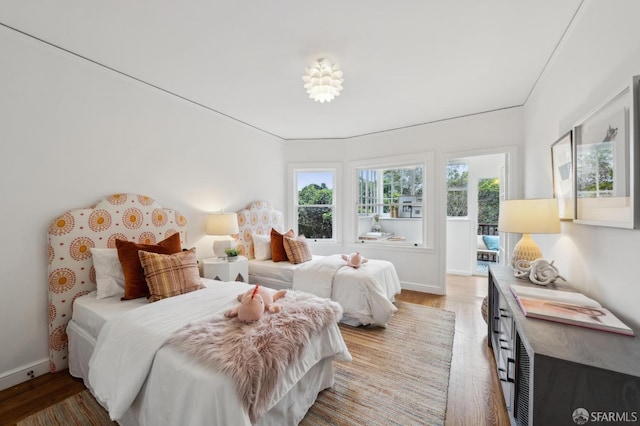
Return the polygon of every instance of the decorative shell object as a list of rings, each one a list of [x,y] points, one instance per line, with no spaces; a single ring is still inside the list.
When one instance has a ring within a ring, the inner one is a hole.
[[[514,276],[518,278],[528,278],[532,282],[539,285],[547,285],[554,282],[559,278],[565,280],[560,275],[558,269],[553,265],[553,261],[549,262],[544,259],[537,259],[532,262],[525,260],[520,260],[515,263]]]

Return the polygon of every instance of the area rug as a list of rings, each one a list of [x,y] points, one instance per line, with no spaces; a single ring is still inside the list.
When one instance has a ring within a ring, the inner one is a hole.
[[[340,324],[344,339],[353,357],[353,362],[335,362],[335,386],[320,393],[317,400],[300,424],[305,426],[326,425],[444,425],[445,418],[455,322],[454,313],[442,310],[404,302],[395,302],[399,309],[386,328],[352,327]],[[19,422],[17,426],[38,426],[113,425],[106,412],[93,398],[87,389]]]
[[[322,391],[300,425],[444,425],[445,419],[455,321],[453,312],[402,302],[395,302],[399,309],[386,328],[357,328],[341,325],[342,334],[353,357],[353,362],[335,362],[335,383],[333,388]]]
[[[111,421],[108,414],[93,397],[87,389],[18,422],[16,426],[108,426],[117,425],[117,423]]]

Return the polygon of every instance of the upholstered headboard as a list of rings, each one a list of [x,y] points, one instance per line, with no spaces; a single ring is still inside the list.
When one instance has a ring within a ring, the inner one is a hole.
[[[66,327],[71,317],[73,300],[96,289],[96,278],[90,248],[115,248],[115,240],[118,239],[148,244],[154,244],[177,232],[181,234],[181,243],[184,248],[187,241],[187,220],[182,214],[174,210],[164,209],[152,199],[146,196],[134,194],[114,194],[100,201],[93,207],[70,210],[57,218],[50,224],[48,232],[49,348],[51,373],[68,368],[68,353]]]
[[[284,232],[284,217],[282,213],[274,208],[269,202],[263,201],[257,201],[250,204],[244,209],[237,212],[238,217],[239,233],[236,240],[237,248],[241,254],[251,259],[255,258],[252,237],[253,234],[264,235],[269,235],[272,228],[280,232]]]

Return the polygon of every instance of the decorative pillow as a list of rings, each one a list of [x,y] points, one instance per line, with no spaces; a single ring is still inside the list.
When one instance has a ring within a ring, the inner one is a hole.
[[[93,263],[96,275],[97,293],[97,299],[101,299],[116,296],[124,296],[125,281],[122,268],[118,256],[117,249],[109,248],[91,248]]]
[[[174,254],[167,255],[148,252],[142,250],[138,251],[140,262],[144,271],[144,274],[150,293],[149,303],[163,299],[194,291],[204,287],[201,283],[196,255],[195,248]]]
[[[284,246],[289,262],[295,264],[302,263],[308,261],[312,259],[312,255],[306,239],[302,234],[296,238],[289,237],[285,235],[284,238]]]
[[[488,248],[485,243],[483,239],[483,235],[477,235],[477,249],[480,250],[488,250]]]
[[[125,293],[121,300],[127,300],[150,296],[149,289],[145,280],[144,273],[138,254],[139,250],[161,254],[173,254],[181,251],[180,237],[180,233],[175,233],[156,245],[140,244],[116,239],[116,246],[125,279]]]
[[[269,236],[263,235],[253,234],[252,238],[254,249],[254,255],[255,259],[260,260],[268,260],[272,258],[271,245],[271,240]]]
[[[294,237],[294,231],[291,229],[284,234],[280,233],[274,229],[271,229],[270,240],[272,259],[274,262],[285,261],[289,261],[284,247],[284,236]]]
[[[499,236],[495,236],[483,235],[483,240],[489,250],[493,250],[498,251],[500,246],[499,243]]]

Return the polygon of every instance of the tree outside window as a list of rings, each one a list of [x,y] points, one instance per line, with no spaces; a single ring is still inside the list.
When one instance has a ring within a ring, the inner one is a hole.
[[[500,183],[498,178],[484,178],[479,180],[478,189],[478,224],[484,224],[497,225],[499,216],[499,203]]]
[[[464,163],[455,163],[449,162],[447,165],[447,216],[452,217],[466,217],[468,213],[468,164]]]
[[[295,204],[297,215],[298,234],[303,235],[307,238],[314,239],[330,239],[334,238],[334,216],[335,209],[334,198],[334,180],[335,172],[327,170],[314,170],[312,171],[294,171],[297,187]]]
[[[408,166],[403,168],[383,169],[358,169],[358,216],[371,216],[375,214],[387,217],[391,216],[392,209],[398,206],[402,196],[416,196],[416,205],[421,204],[423,192],[423,166]]]

